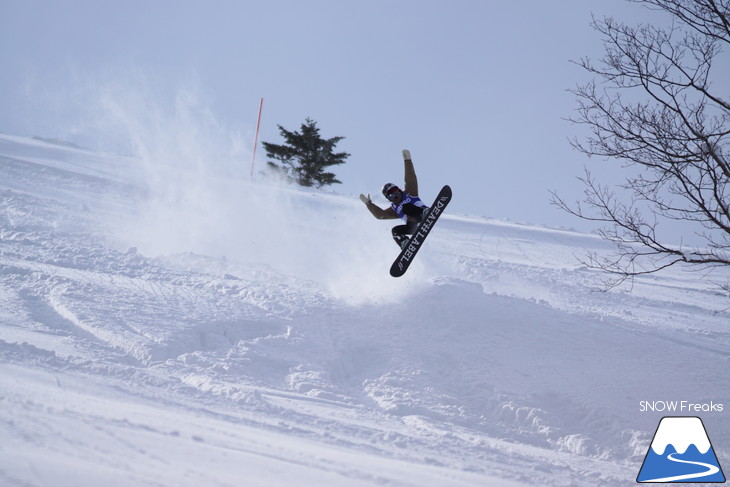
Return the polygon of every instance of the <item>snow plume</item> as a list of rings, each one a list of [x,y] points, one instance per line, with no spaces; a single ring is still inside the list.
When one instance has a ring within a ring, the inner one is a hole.
[[[138,239],[140,248],[152,254],[190,252],[220,254],[222,249],[214,244],[231,235],[221,235],[220,219],[233,217],[231,210],[242,202],[237,190],[242,182],[243,161],[250,152],[241,144],[242,136],[218,124],[200,97],[194,90],[182,89],[167,104],[138,92],[125,93],[105,92],[100,101],[104,111],[116,125],[125,131],[137,167],[133,168],[138,176],[143,192],[136,205],[136,211],[121,233]],[[231,224],[230,229],[238,228]]]
[[[160,97],[142,81],[127,84],[116,82],[97,90],[89,107],[94,107],[93,123],[99,139],[109,138],[115,147],[124,147],[133,155],[126,176],[138,181],[139,191],[131,214],[120,215],[114,233],[125,245],[137,247],[144,255],[153,256],[192,253],[223,258],[237,264],[258,266],[263,264],[272,271],[305,279],[321,286],[326,293],[351,304],[398,299],[413,290],[413,285],[394,282],[387,270],[397,250],[390,238],[389,225],[372,219],[355,196],[342,197],[317,191],[302,191],[281,181],[249,177],[251,131],[235,130],[217,121],[200,90],[193,87],[180,88],[173,96]],[[375,265],[381,270],[372,272]]]

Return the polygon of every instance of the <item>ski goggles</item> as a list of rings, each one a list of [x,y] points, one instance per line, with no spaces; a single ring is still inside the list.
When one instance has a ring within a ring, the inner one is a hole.
[[[400,190],[397,186],[394,185],[389,189],[385,195],[387,199],[392,200],[396,199],[398,194]]]

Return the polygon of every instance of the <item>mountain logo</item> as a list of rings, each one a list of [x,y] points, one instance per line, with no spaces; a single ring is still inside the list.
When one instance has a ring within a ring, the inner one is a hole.
[[[637,483],[668,483],[672,482],[685,483],[724,483],[726,479],[717,459],[703,423],[699,417],[664,417],[660,421],[637,478]]]

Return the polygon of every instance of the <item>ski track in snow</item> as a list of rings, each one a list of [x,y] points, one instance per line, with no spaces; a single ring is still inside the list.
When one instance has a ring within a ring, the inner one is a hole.
[[[730,347],[728,296],[717,286],[730,280],[727,270],[706,276],[678,268],[634,281],[631,291],[596,292],[602,276],[579,265],[575,257],[588,251],[609,252],[610,246],[595,236],[468,216],[444,215],[406,276],[395,281],[386,272],[397,252],[385,223],[372,220],[356,198],[300,190],[172,167],[151,169],[137,160],[0,134],[0,436],[0,485],[18,486],[150,485],[155,486],[301,485],[496,486],[611,486],[632,484],[661,413],[639,413],[641,400],[684,400],[730,404],[726,378]],[[730,424],[719,414],[703,416],[715,443],[730,445]]]

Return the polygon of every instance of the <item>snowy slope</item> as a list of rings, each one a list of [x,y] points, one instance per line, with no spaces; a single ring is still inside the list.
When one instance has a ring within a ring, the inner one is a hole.
[[[595,236],[468,216],[445,215],[406,276],[395,281],[386,272],[396,252],[386,223],[372,219],[356,198],[247,181],[226,161],[178,161],[128,158],[0,134],[0,437],[0,484],[12,486],[387,485],[407,486],[632,485],[660,418],[667,413],[640,411],[640,401],[682,400],[725,405],[725,411],[701,413],[721,463],[730,465],[730,390],[727,385],[730,314],[728,296],[718,289],[730,279],[728,272],[704,274],[678,269],[635,281],[631,291],[596,292],[602,276],[582,267],[575,258],[589,251],[608,252],[611,248]],[[424,196],[436,191],[422,183]]]

